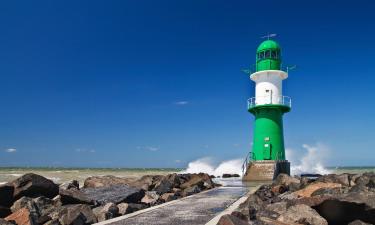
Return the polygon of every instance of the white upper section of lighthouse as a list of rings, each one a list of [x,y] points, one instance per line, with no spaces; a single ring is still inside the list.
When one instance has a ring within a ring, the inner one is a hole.
[[[289,75],[285,72],[280,70],[265,70],[259,71],[254,73],[250,75],[250,79],[256,83],[255,90],[255,105],[272,104],[284,104],[282,92],[282,80],[286,79]]]

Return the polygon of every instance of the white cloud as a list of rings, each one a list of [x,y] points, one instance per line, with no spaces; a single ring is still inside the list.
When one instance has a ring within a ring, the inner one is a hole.
[[[5,150],[7,153],[13,153],[17,151],[17,149],[13,148],[9,148]]]
[[[175,163],[181,163],[181,160],[177,159],[176,158]]]
[[[160,149],[159,147],[149,146],[137,146],[136,149],[139,150],[145,150],[155,152],[159,150]]]
[[[190,103],[187,101],[178,101],[173,104],[181,106],[186,105]]]
[[[79,152],[85,153],[86,152],[90,153],[94,153],[97,151],[94,149],[83,149],[79,148],[74,151]]]
[[[146,147],[147,150],[152,151],[157,151],[160,149],[157,147],[153,147],[150,146]]]

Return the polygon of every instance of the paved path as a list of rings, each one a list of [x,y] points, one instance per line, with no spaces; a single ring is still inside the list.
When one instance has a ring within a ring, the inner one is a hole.
[[[205,224],[223,211],[248,192],[255,187],[247,187],[239,185],[234,185],[232,186],[226,186],[217,188],[191,196],[150,208],[100,223],[97,225],[143,225],[194,225]]]

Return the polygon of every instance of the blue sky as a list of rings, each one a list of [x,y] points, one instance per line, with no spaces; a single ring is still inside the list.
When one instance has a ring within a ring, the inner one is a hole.
[[[284,117],[285,145],[298,155],[305,150],[302,145],[323,145],[331,152],[326,165],[374,165],[375,156],[373,152],[375,119],[374,97],[375,69],[374,65],[375,41],[373,1],[241,1],[142,1],[2,1],[0,7],[0,166],[82,166],[105,167],[185,167],[191,160],[209,156],[218,161],[244,157],[251,148],[253,117],[246,109],[246,100],[254,95],[254,84],[240,70],[254,64],[256,47],[262,41],[261,36],[269,32],[278,34],[276,40],[282,45],[284,63],[298,66],[284,83],[284,94],[293,97],[293,110]]]

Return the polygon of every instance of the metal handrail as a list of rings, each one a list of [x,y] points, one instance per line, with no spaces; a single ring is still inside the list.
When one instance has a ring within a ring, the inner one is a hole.
[[[246,156],[244,161],[242,165],[242,176],[244,176],[246,172],[249,162],[253,160],[253,153],[251,152],[249,152]]]
[[[282,105],[287,106],[291,108],[291,102],[292,104],[291,97],[287,96],[279,96],[279,98],[275,99],[271,96],[260,96],[258,97],[253,97],[248,99],[248,109],[252,108],[259,105],[273,105],[271,104],[278,105]],[[258,103],[260,102],[268,102],[266,103]]]

